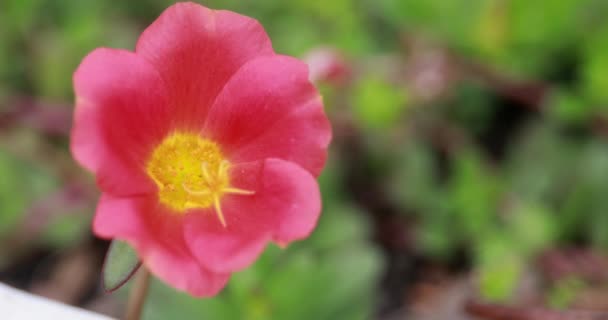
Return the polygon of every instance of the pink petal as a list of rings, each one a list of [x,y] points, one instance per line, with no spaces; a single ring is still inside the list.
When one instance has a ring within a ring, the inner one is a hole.
[[[192,257],[161,246],[156,247],[152,246],[148,247],[143,247],[129,240],[128,241],[138,249],[144,260],[144,265],[156,276],[177,289],[187,292],[193,296],[202,297],[210,297],[216,295],[227,283],[230,277],[230,273],[213,273],[204,268]]]
[[[137,202],[127,198],[117,198],[105,193],[101,195],[93,222],[93,231],[97,236],[105,239],[122,238],[134,238],[146,233],[145,224],[142,217],[137,209]]]
[[[191,222],[185,224],[185,236],[190,249],[200,263],[215,272],[221,273],[239,271],[251,265],[256,258],[262,253],[271,238],[269,233],[260,232],[259,234],[242,232],[243,233],[236,233],[225,230],[210,230],[200,223],[204,223],[204,219],[195,219],[190,219]],[[229,214],[229,211],[224,213]]]
[[[117,195],[130,195],[146,193],[156,189],[141,167],[154,144],[168,131],[168,116],[170,111],[167,107],[165,90],[158,74],[147,62],[133,53],[121,50],[97,49],[86,57],[74,75],[74,83],[77,103],[72,131],[71,150],[76,160],[97,175],[99,184],[102,190]]]
[[[187,292],[195,296],[213,296],[224,287],[230,276],[230,273],[215,273],[201,266],[192,255],[183,238],[182,217],[166,210],[156,202],[154,197],[118,198],[108,195],[102,195],[94,222],[94,231],[98,236],[109,239],[114,238],[127,241],[136,249],[145,266],[156,276],[176,288]]]
[[[290,242],[308,237],[315,227],[321,211],[321,198],[317,181],[310,173],[294,163],[277,159],[267,159],[265,167],[261,191],[265,197],[263,207],[271,213],[276,224],[273,233],[273,240],[284,246]]]
[[[280,158],[298,163],[315,175],[319,174],[325,162],[327,146],[331,135],[330,125],[323,111],[322,103],[317,91],[308,79],[307,65],[293,58],[278,56],[259,58],[248,63],[239,70],[230,80],[223,89],[209,113],[203,132],[219,142],[226,150],[233,161],[244,162],[260,160],[271,157]]]
[[[346,60],[342,54],[334,48],[328,47],[319,47],[308,52],[304,58],[310,68],[310,78],[312,82],[328,82],[337,85],[342,84],[350,74],[351,70]]]
[[[232,171],[232,185],[236,188],[255,191],[255,195],[224,195],[221,204],[227,226],[222,226],[213,210],[193,211],[187,215],[184,222],[185,239],[192,252],[202,265],[216,272],[233,272],[249,266],[263,250],[267,241],[271,239],[282,244],[307,237],[315,227],[321,209],[320,196],[317,183],[311,174],[296,164],[278,159],[268,159],[260,162],[237,165]]]
[[[271,43],[263,28],[256,20],[228,11],[214,11],[194,3],[179,3],[170,7],[149,27],[144,32],[137,43],[136,52],[147,59],[158,69],[169,88],[171,99],[176,111],[176,121],[189,129],[199,130],[214,99],[231,76],[246,62],[258,56],[273,54]]]
[[[233,155],[233,161],[242,162],[273,157],[279,158],[299,164],[315,176],[320,174],[325,164],[327,157],[327,149],[331,139],[331,126],[322,108],[321,100],[313,100],[299,109],[295,110],[280,121],[271,126],[261,135],[254,140],[237,150]]]

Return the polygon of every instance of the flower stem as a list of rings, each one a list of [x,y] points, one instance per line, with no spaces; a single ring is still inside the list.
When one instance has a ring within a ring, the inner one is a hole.
[[[135,282],[133,286],[129,295],[126,312],[124,318],[126,320],[140,320],[143,308],[146,298],[148,290],[150,279],[150,274],[148,270],[142,265],[136,277]]]

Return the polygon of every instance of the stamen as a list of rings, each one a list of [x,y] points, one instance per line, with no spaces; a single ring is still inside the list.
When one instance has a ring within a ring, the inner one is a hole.
[[[237,188],[229,187],[225,187],[227,188],[222,189],[222,192],[231,194],[246,195],[251,195],[255,194],[255,191],[246,190]]]
[[[202,162],[201,167],[202,172],[205,179],[209,184],[211,181],[211,177],[208,170],[208,166],[207,162]]]
[[[229,163],[225,160],[224,160],[220,162],[219,171],[219,175],[220,177],[225,176],[229,167]]]
[[[214,199],[214,205],[216,212],[217,216],[221,223],[224,228],[226,227],[226,223],[224,217],[221,207],[220,200],[218,196],[215,196]]]
[[[204,190],[195,190],[191,189],[184,183],[182,183],[182,186],[184,190],[188,193],[192,195],[202,196],[203,195],[208,195],[212,192],[208,189]]]

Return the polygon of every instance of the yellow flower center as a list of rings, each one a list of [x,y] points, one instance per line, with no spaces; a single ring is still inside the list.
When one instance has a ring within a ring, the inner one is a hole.
[[[176,212],[184,213],[189,209],[214,207],[217,215],[222,225],[226,225],[220,204],[221,197],[227,193],[246,195],[250,195],[254,192],[230,187],[230,178],[229,174],[230,164],[225,158],[216,142],[192,133],[178,133],[167,136],[154,150],[146,166],[146,173],[157,183],[159,201]]]

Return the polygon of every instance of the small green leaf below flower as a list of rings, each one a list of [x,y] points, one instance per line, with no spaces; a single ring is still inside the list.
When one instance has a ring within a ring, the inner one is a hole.
[[[123,286],[133,276],[140,266],[141,263],[135,251],[130,245],[123,241],[113,239],[106,255],[102,273],[104,290],[111,292],[116,290]]]

